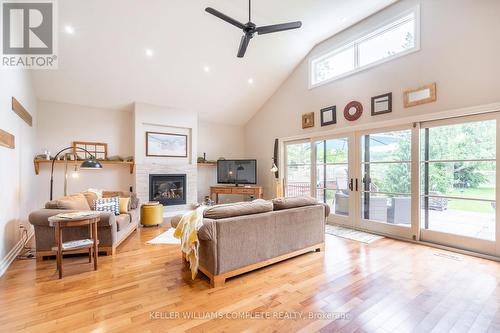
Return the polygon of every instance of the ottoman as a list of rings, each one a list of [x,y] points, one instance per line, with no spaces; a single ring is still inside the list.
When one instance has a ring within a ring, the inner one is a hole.
[[[141,224],[144,226],[157,226],[163,223],[163,205],[159,204],[157,205],[142,205],[141,208]]]

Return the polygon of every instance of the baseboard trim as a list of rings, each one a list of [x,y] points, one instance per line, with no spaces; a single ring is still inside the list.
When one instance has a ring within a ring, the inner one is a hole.
[[[24,245],[21,238],[16,244],[9,252],[0,262],[0,277],[3,276],[11,264],[21,252],[24,246]],[[27,242],[29,242],[34,235],[34,228],[30,228],[28,231],[28,237]]]

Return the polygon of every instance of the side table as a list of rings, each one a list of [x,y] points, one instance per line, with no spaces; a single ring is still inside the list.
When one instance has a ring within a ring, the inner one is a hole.
[[[76,250],[88,248],[89,258],[89,263],[91,263],[94,258],[94,270],[97,270],[98,266],[98,247],[97,224],[100,220],[99,213],[95,213],[91,214],[88,214],[84,216],[77,216],[69,218],[67,217],[62,217],[58,215],[50,217],[48,219],[50,226],[55,227],[55,234],[56,246],[51,249],[57,252],[57,268],[60,280],[62,277],[62,261],[64,252],[68,252]],[[89,234],[89,239],[85,239],[75,240],[63,243],[63,228],[80,227],[82,226],[88,226]]]

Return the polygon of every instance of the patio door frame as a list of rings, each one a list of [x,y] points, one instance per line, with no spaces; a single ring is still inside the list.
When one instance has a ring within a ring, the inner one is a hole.
[[[423,242],[442,245],[469,251],[500,257],[500,209],[495,209],[495,241],[482,239],[421,228],[419,239]],[[499,168],[500,150],[500,112],[491,112],[478,115],[462,116],[445,119],[421,122],[419,128],[430,128],[481,121],[496,120],[496,161],[495,178],[496,182],[495,187],[495,199],[498,204],[500,197],[500,172]],[[418,161],[420,166],[422,161]]]
[[[316,156],[315,143],[319,141],[346,138],[348,139],[348,168],[349,172],[348,179],[352,179],[353,185],[349,192],[349,216],[336,215],[331,213],[328,218],[328,222],[362,230],[369,231],[394,237],[412,240],[418,240],[419,224],[419,201],[412,198],[419,196],[419,163],[412,162],[419,159],[419,130],[418,123],[412,124],[408,124],[361,131],[351,131],[343,132],[333,135],[315,136],[305,139],[293,140],[284,142],[284,164],[285,168],[284,179],[284,187],[286,190],[287,170],[287,146],[291,144],[309,143],[311,155],[310,190],[311,196],[316,197]],[[411,226],[407,227],[380,222],[370,220],[366,220],[361,217],[361,203],[362,183],[361,164],[362,158],[361,139],[363,135],[392,131],[406,130],[412,129],[411,142],[411,156],[412,160],[411,167]]]
[[[288,160],[287,147],[290,145],[305,143],[308,143],[310,146],[310,180],[309,178],[310,186],[310,195],[315,197],[315,192],[313,187],[314,177],[313,167],[314,167],[313,159],[315,155],[314,156],[313,145],[314,139],[311,138],[303,139],[288,141],[284,142],[283,164],[284,168],[283,177],[283,195],[288,196],[287,192],[288,180]]]
[[[355,182],[359,184],[358,189],[355,193],[355,216],[354,226],[359,229],[410,240],[417,240],[419,231],[419,201],[413,198],[418,198],[419,190],[419,127],[417,123],[378,128],[369,130],[355,131],[355,145],[354,170]],[[362,215],[362,204],[361,202],[363,190],[362,186],[363,172],[361,171],[363,158],[362,153],[363,151],[361,146],[363,136],[372,134],[396,131],[401,131],[404,130],[411,130],[410,142],[411,150],[411,160],[410,164],[411,176],[411,223],[409,227],[365,219]]]
[[[464,109],[450,110],[410,117],[404,121],[395,121],[382,127],[375,123],[369,127],[374,128],[366,131],[367,125],[359,125],[349,130],[341,129],[330,131],[326,133],[314,133],[279,139],[282,150],[280,166],[284,171],[282,175],[282,186],[286,188],[286,146],[293,143],[308,142],[311,146],[311,169],[310,190],[312,196],[316,196],[315,185],[315,169],[314,142],[324,139],[349,138],[349,177],[361,179],[360,156],[361,135],[368,133],[373,133],[408,128],[412,128],[411,196],[411,227],[409,228],[372,221],[361,221],[361,196],[359,191],[350,191],[349,218],[338,218],[338,216],[330,216],[329,221],[337,224],[341,224],[362,230],[366,230],[396,238],[401,238],[458,251],[463,250],[500,259],[500,209],[495,211],[495,231],[496,237],[495,241],[484,240],[425,229],[421,228],[420,185],[420,168],[421,164],[420,153],[420,134],[421,128],[457,123],[462,123],[477,120],[485,120],[496,119],[496,194],[495,198],[498,204],[500,197],[500,103],[488,105],[482,105]]]
[[[317,197],[316,182],[317,175],[316,173],[317,169],[316,164],[316,153],[315,144],[320,141],[340,139],[348,139],[348,181],[352,180],[353,188],[349,188],[348,211],[348,216],[336,215],[335,212],[335,207],[332,208],[328,218],[328,222],[352,228],[357,227],[356,223],[357,209],[356,205],[357,203],[356,194],[354,186],[354,181],[355,177],[354,170],[356,156],[355,131],[346,132],[333,135],[317,136],[311,138],[311,150],[312,154],[311,159],[312,163],[311,182],[311,186],[312,196],[316,198]]]

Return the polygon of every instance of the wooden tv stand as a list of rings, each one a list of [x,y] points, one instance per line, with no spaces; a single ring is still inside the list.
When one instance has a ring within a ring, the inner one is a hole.
[[[219,201],[219,194],[240,195],[252,195],[259,199],[263,197],[263,186],[236,186],[232,185],[230,186],[220,185],[218,186],[210,186],[210,198],[212,199],[214,193],[215,195],[215,202],[218,203]]]

